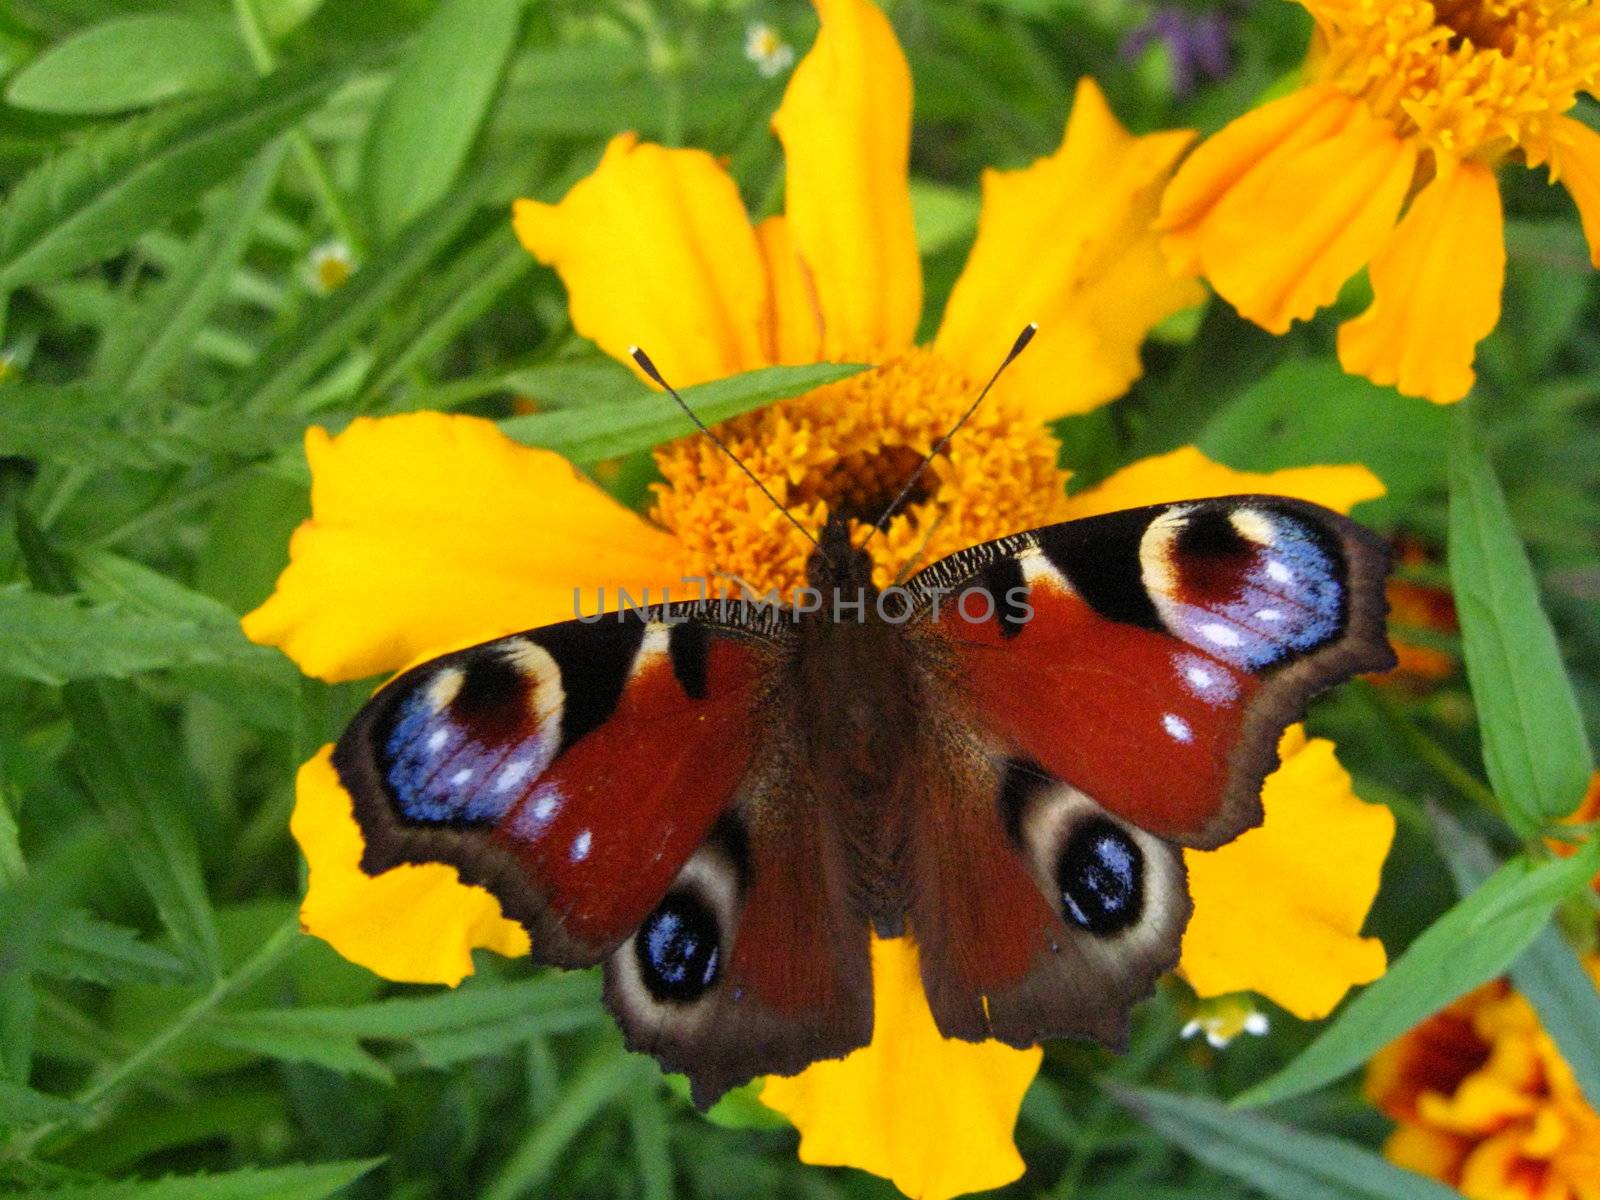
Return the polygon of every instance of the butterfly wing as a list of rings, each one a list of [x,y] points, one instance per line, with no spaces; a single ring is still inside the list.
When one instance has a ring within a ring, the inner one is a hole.
[[[373,874],[404,863],[445,862],[497,897],[506,915],[527,927],[535,960],[569,968],[605,962],[605,995],[630,1044],[689,1074],[701,1104],[756,1075],[842,1054],[869,1039],[871,1018],[864,927],[847,919],[823,825],[785,767],[786,743],[775,700],[791,632],[766,609],[762,624],[719,621],[715,604],[674,606],[540,628],[441,657],[404,673],[377,693],[342,736],[332,757],[364,836],[363,869]]]
[[[1246,496],[1137,509],[1053,526],[971,549],[926,569],[910,585],[921,618],[912,631],[949,684],[948,739],[963,747],[964,772],[914,831],[919,887],[910,918],[923,952],[924,978],[936,1019],[947,1034],[1027,1043],[1062,1034],[1119,1042],[1129,1006],[1175,963],[1189,908],[1180,847],[1215,848],[1261,821],[1260,784],[1277,762],[1277,740],[1314,692],[1359,671],[1384,669],[1394,661],[1383,634],[1386,550],[1356,523],[1316,506],[1276,497]]]

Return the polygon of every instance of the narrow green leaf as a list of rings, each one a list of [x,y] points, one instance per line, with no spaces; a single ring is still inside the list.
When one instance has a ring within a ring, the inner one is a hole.
[[[271,653],[249,643],[238,630],[204,626],[196,622],[134,613],[115,605],[93,603],[80,596],[53,596],[35,592],[21,585],[0,586],[0,673],[55,686],[74,680],[130,677],[143,672],[204,664],[227,663]]]
[[[154,389],[191,349],[194,337],[229,292],[235,271],[252,239],[255,223],[276,184],[288,143],[280,139],[262,151],[226,204],[220,205],[164,280],[133,308],[132,318],[113,326],[102,341],[94,376],[106,388],[135,393]]]
[[[1503,973],[1539,933],[1562,898],[1585,886],[1600,864],[1600,839],[1592,839],[1577,856],[1538,864],[1520,856],[1512,860],[1425,930],[1391,966],[1386,974],[1359,994],[1291,1064],[1236,1099],[1242,1105],[1266,1104],[1308,1092],[1340,1077],[1364,1063],[1380,1048],[1472,988]]]
[[[1445,1185],[1394,1166],[1368,1149],[1327,1136],[1305,1132],[1255,1114],[1242,1113],[1211,1100],[1139,1088],[1108,1080],[1102,1082],[1109,1092],[1155,1131],[1202,1162],[1237,1179],[1264,1195],[1282,1200],[1459,1200],[1458,1193]]]
[[[1583,797],[1594,762],[1582,719],[1525,551],[1513,525],[1493,469],[1473,426],[1471,410],[1458,411],[1450,456],[1450,515],[1449,562],[1469,681],[1478,714],[1486,769],[1493,789],[1512,825],[1525,837],[1537,832],[1547,821],[1572,813]]]
[[[0,291],[58,278],[121,251],[147,230],[167,223],[322,102],[354,68],[347,62],[339,67],[275,76],[246,92],[133,119],[94,133],[35,168],[11,191],[0,210]]]
[[[647,1068],[646,1062],[614,1047],[597,1052],[563,1088],[557,1101],[539,1125],[533,1129],[482,1194],[483,1200],[512,1200],[541,1193],[540,1186],[548,1177],[565,1149],[606,1105],[630,1088],[639,1086]]]
[[[370,225],[381,244],[447,195],[465,163],[500,84],[517,35],[524,0],[442,0],[426,22],[399,63],[370,123],[362,171],[362,189]]]
[[[436,279],[429,280],[414,303],[385,328],[373,348],[375,365],[356,407],[364,411],[415,368],[449,344],[463,329],[483,315],[503,293],[531,271],[535,261],[516,241],[508,225],[499,227],[456,257]]]
[[[554,450],[583,465],[649,448],[695,432],[695,426],[670,397],[641,388],[638,397],[609,404],[603,410],[589,407],[514,417],[500,422],[501,430],[516,441]],[[684,402],[708,426],[851,376],[869,368],[858,364],[816,364],[812,365],[764,368],[681,390]]]
[[[6,101],[18,108],[60,114],[104,114],[120,112],[223,87],[251,74],[251,65],[242,45],[227,23],[170,14],[149,14],[112,19],[91,27],[49,48],[15,75],[6,90]]]
[[[363,1048],[355,1038],[330,1036],[322,1032],[310,1033],[287,1030],[271,1020],[259,1021],[256,1014],[217,1016],[202,1029],[205,1037],[222,1046],[282,1061],[309,1063],[341,1074],[366,1077],[388,1084],[395,1082],[393,1072],[377,1057]]]
[[[55,1120],[79,1118],[88,1114],[86,1110],[67,1099],[46,1094],[10,1080],[0,1079],[0,1128],[22,1128]]]
[[[300,391],[325,367],[350,346],[461,232],[478,208],[490,175],[480,174],[458,188],[426,214],[415,221],[380,254],[367,262],[342,286],[305,310],[298,321],[267,347],[251,374],[238,385],[239,405],[249,414],[290,407]]]
[[[274,38],[281,38],[293,32],[313,16],[326,0],[254,0],[267,33]]]
[[[84,912],[72,912],[60,923],[42,949],[36,967],[41,974],[111,986],[128,983],[162,984],[181,981],[186,973],[185,963],[169,951],[145,942],[135,931],[100,919]]]
[[[1529,1000],[1576,1076],[1577,1082],[1592,1105],[1600,1106],[1600,994],[1571,944],[1561,934],[1559,920],[1551,920],[1510,968],[1513,985]],[[1481,837],[1441,810],[1429,809],[1436,842],[1452,870],[1458,891],[1465,894],[1477,888],[1496,866],[1493,852]]]
[[[176,1176],[150,1181],[132,1180],[94,1183],[33,1190],[29,1194],[36,1200],[321,1200],[335,1194],[375,1168],[381,1160],[369,1159],[258,1169],[251,1168],[227,1173]]]
[[[62,702],[76,735],[75,758],[87,790],[113,833],[124,846],[130,866],[146,890],[184,958],[205,977],[215,977],[221,966],[220,944],[191,829],[185,823],[176,789],[182,787],[181,756],[171,745],[171,733],[156,720],[144,698],[127,685],[81,681],[63,687]],[[74,587],[70,571],[27,512],[18,509],[16,531],[27,569],[36,586],[59,597]]]

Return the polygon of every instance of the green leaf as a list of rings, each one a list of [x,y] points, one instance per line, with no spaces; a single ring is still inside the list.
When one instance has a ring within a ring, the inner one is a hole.
[[[145,699],[128,686],[112,683],[84,682],[68,684],[62,691],[63,706],[76,734],[76,762],[85,786],[174,939],[182,956],[202,975],[215,978],[222,962],[215,917],[206,891],[192,831],[185,822],[179,798],[183,784],[170,731],[158,722]],[[35,584],[58,598],[73,587],[72,573],[25,510],[18,509],[16,531],[28,572]]]
[[[1449,460],[1450,496],[1449,563],[1468,676],[1478,715],[1486,769],[1493,789],[1512,825],[1525,837],[1535,833],[1548,821],[1571,813],[1583,798],[1594,763],[1577,705],[1525,551],[1513,525],[1492,467],[1473,426],[1471,410],[1464,406],[1457,416]]]
[[[1249,387],[1205,424],[1195,441],[1207,455],[1241,470],[1266,471],[1298,466],[1351,463],[1366,464],[1385,484],[1388,495],[1363,507],[1367,519],[1380,522],[1411,510],[1419,498],[1442,489],[1445,477],[1440,456],[1418,453],[1419,446],[1440,444],[1447,435],[1448,412],[1424,400],[1404,397],[1344,372],[1330,359],[1289,360]]]
[[[57,927],[39,955],[36,968],[41,974],[111,986],[127,983],[172,983],[182,980],[187,972],[184,962],[170,952],[146,942],[134,931],[82,912],[73,912]]]
[[[578,464],[588,464],[646,449],[694,432],[694,424],[670,397],[641,388],[638,397],[595,407],[513,417],[500,422],[501,430],[516,441],[557,451]],[[780,400],[794,397],[869,369],[861,364],[818,364],[801,366],[770,367],[683,389],[682,399],[703,423],[712,425]]]
[[[1600,1112],[1600,991],[1576,952],[1551,921],[1510,969],[1513,984],[1532,1005],[1572,1071],[1580,1088],[1591,1107]]]
[[[24,1127],[62,1119],[74,1119],[87,1115],[87,1110],[69,1100],[39,1092],[22,1084],[0,1078],[0,1129]]]
[[[443,0],[416,36],[373,115],[364,152],[362,186],[369,223],[384,243],[447,194],[465,163],[500,84],[518,32],[524,0]]]
[[[260,1169],[249,1168],[228,1173],[175,1176],[153,1181],[134,1180],[101,1182],[31,1190],[33,1200],[321,1200],[338,1192],[375,1168],[381,1160],[367,1159]]]
[[[274,1013],[217,1016],[203,1028],[204,1037],[222,1046],[286,1062],[309,1063],[340,1074],[366,1077],[388,1085],[394,1082],[393,1071],[351,1037],[332,1037],[320,1032],[310,1033],[286,1028],[271,1019]]]
[[[63,114],[110,114],[223,87],[252,72],[248,56],[228,23],[169,14],[150,14],[108,20],[54,45],[16,74],[6,89],[6,99],[13,107]]]
[[[124,678],[150,671],[202,664],[224,663],[271,653],[246,641],[236,626],[225,630],[188,621],[135,613],[111,604],[94,603],[81,596],[48,596],[19,584],[0,587],[0,673],[54,686],[74,680]]]
[[[267,32],[272,38],[281,38],[293,32],[313,16],[326,0],[254,0]]]
[[[1521,856],[1512,860],[1420,934],[1381,978],[1355,997],[1306,1049],[1284,1069],[1237,1098],[1237,1105],[1261,1105],[1300,1095],[1339,1078],[1368,1060],[1376,1051],[1422,1020],[1473,988],[1502,974],[1544,927],[1556,905],[1589,882],[1600,863],[1600,839],[1592,839],[1579,854],[1567,859],[1538,863]]]
[[[299,392],[327,365],[350,349],[352,342],[381,316],[392,302],[418,278],[463,229],[479,207],[490,176],[482,173],[460,186],[425,215],[416,220],[380,254],[364,264],[345,284],[305,309],[296,323],[268,345],[252,373],[237,386],[238,405],[249,414],[291,407]]]
[[[58,278],[123,250],[144,232],[168,222],[317,106],[354,68],[347,64],[337,68],[275,76],[243,93],[130,120],[91,134],[34,169],[15,186],[0,209],[0,291]]]
[[[1345,1072],[1375,1049],[1473,987],[1499,975],[1532,940],[1557,903],[1585,885],[1600,860],[1600,845],[1593,845],[1576,858],[1537,864],[1524,857],[1514,858],[1424,932],[1379,982],[1366,989],[1292,1066],[1240,1098],[1240,1103],[1265,1103],[1304,1092]]]
[[[154,389],[192,348],[192,340],[228,293],[235,271],[251,241],[255,224],[277,181],[288,143],[280,139],[262,151],[226,204],[219,205],[162,283],[140,298],[131,318],[113,325],[101,345],[94,375],[98,383],[110,389],[133,393]]]
[[[1262,1194],[1280,1200],[1459,1200],[1458,1193],[1445,1185],[1394,1166],[1367,1149],[1327,1136],[1305,1132],[1259,1115],[1239,1112],[1212,1100],[1138,1088],[1108,1080],[1102,1082],[1109,1092],[1155,1131],[1203,1163],[1236,1178]]]

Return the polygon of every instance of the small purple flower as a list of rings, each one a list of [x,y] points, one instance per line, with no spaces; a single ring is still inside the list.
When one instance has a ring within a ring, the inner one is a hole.
[[[1171,63],[1171,85],[1179,97],[1191,94],[1199,78],[1217,79],[1230,69],[1229,28],[1232,17],[1228,6],[1197,11],[1177,4],[1157,3],[1146,21],[1131,31],[1123,41],[1120,52],[1124,61],[1134,61],[1154,42],[1163,42],[1167,46]]]

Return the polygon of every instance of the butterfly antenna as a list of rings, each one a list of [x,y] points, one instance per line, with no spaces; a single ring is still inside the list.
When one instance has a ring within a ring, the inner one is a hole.
[[[727,445],[717,434],[700,419],[671,385],[667,383],[649,356],[639,346],[631,346],[627,352],[649,378],[669,394],[700,431],[705,435],[737,466],[784,517],[831,563],[819,540],[796,519],[751,470]]]
[[[1008,353],[975,399],[952,428],[942,436],[922,460],[895,497],[876,521],[862,544],[863,548],[881,530],[910,494],[921,477],[940,453],[946,448],[953,437],[975,413],[1003,372],[1026,348],[1038,330],[1037,323],[1030,322],[1019,334]]]

